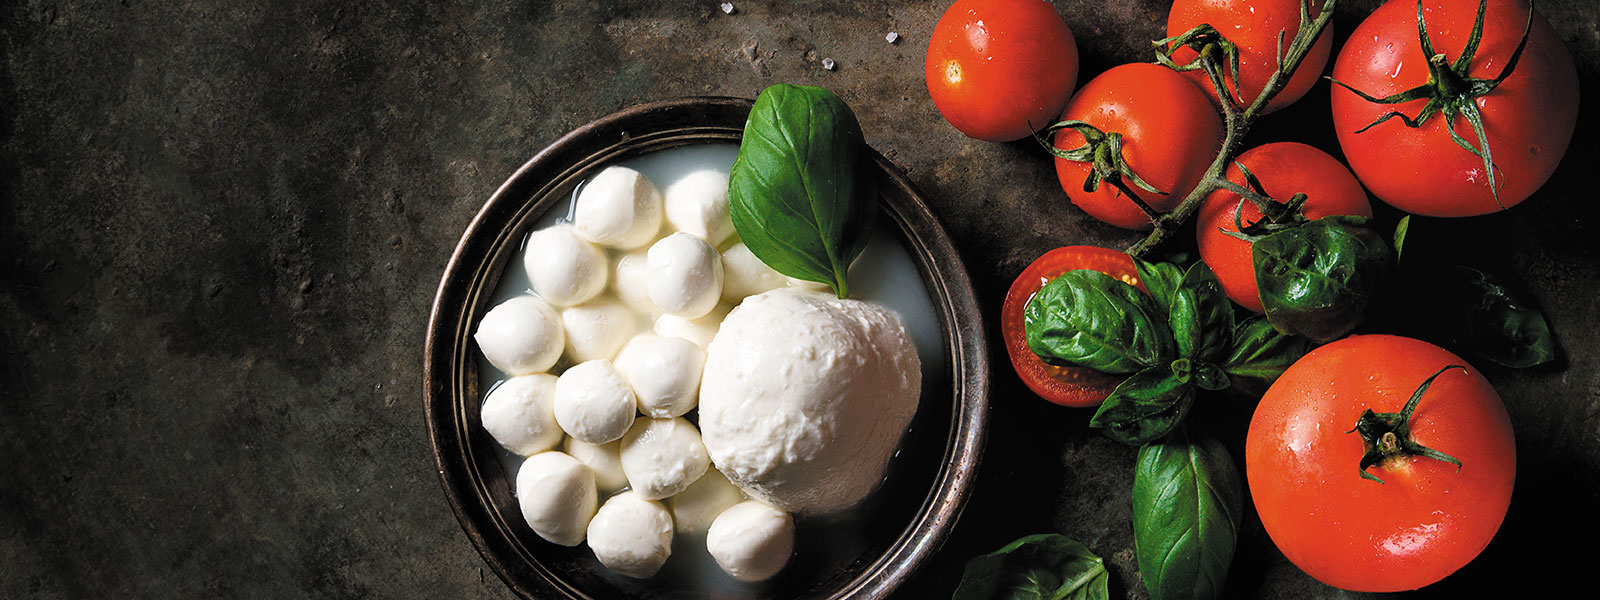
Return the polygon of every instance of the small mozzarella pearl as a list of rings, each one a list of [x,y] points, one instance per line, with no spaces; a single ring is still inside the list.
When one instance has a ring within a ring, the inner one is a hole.
[[[661,192],[651,181],[635,170],[613,165],[603,170],[588,181],[577,196],[574,212],[574,227],[577,234],[592,243],[623,249],[637,248],[653,240],[660,229],[663,215],[663,200]]]
[[[544,301],[532,296],[519,296],[499,304],[486,313],[480,322],[474,338],[487,360],[501,371],[514,376],[546,371],[555,364],[565,343],[564,329],[555,310]]]
[[[558,306],[573,306],[589,300],[604,290],[609,276],[608,262],[599,248],[577,236],[570,226],[556,226],[538,230],[528,237],[524,255],[524,266],[534,291],[547,301]]]
[[[653,303],[664,313],[691,319],[703,316],[715,307],[721,296],[724,276],[720,258],[716,251],[702,239],[680,232],[666,237],[652,245],[647,254],[648,293]]]

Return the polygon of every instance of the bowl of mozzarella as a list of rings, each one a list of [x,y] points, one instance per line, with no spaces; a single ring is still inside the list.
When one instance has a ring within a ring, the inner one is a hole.
[[[987,347],[970,279],[943,228],[900,170],[867,148],[879,212],[869,241],[848,268],[850,298],[840,298],[828,286],[787,276],[765,265],[742,239],[729,216],[729,177],[753,103],[739,98],[686,98],[631,107],[580,127],[540,151],[501,186],[472,221],[450,259],[433,306],[425,348],[425,413],[444,490],[466,534],[492,569],[521,597],[690,598],[713,597],[812,598],[883,597],[901,584],[941,545],[966,500],[983,447],[987,406]]]

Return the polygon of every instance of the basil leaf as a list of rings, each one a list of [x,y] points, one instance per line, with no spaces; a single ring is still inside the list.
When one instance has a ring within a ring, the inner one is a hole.
[[[1100,272],[1091,270],[1076,270],[1064,273],[1041,288],[1024,309],[1025,338],[1030,348],[1044,361],[1051,364],[1081,366],[1112,374],[1128,374],[1147,367],[1166,364],[1172,357],[1172,337],[1165,324],[1151,316],[1159,314],[1151,298],[1134,287]]]
[[[864,250],[875,213],[876,187],[860,125],[852,111],[839,97],[824,88],[779,84],[767,88],[757,97],[745,127],[739,151],[730,173],[729,212],[737,233],[753,254],[779,273],[795,278],[828,284],[840,298],[848,296],[847,274],[850,263]]]
[[[1090,427],[1101,429],[1104,434],[1117,441],[1132,445],[1142,444],[1162,437],[1178,426],[1187,414],[1193,400],[1193,388],[1180,381],[1166,365],[1140,371],[1119,384],[1101,405],[1090,421]]]
[[[1175,378],[1181,382],[1206,390],[1215,391],[1225,389],[1230,386],[1230,378],[1219,366],[1200,360],[1193,360],[1186,358],[1180,358],[1172,362],[1171,370]]]
[[[1311,349],[1312,343],[1304,337],[1279,333],[1264,316],[1257,315],[1237,324],[1232,333],[1232,350],[1220,367],[1229,375],[1231,384],[1246,393],[1258,396],[1266,391],[1281,373]]]
[[[1214,273],[1203,261],[1189,267],[1173,296],[1170,308],[1170,324],[1179,357],[1210,361],[1220,359],[1228,350],[1234,322],[1233,308]]]
[[[1252,261],[1267,319],[1280,331],[1304,336],[1320,343],[1342,337],[1362,321],[1373,297],[1395,263],[1393,250],[1383,238],[1368,227],[1369,218],[1354,216],[1330,216],[1270,235],[1253,243]]]
[[[974,558],[967,563],[961,581],[953,595],[954,600],[1014,599],[1019,600],[1104,600],[1109,598],[1108,582],[1109,576],[1103,560],[1082,544],[1057,534],[1038,534],[1024,537],[992,553]]]
[[[1518,368],[1530,367],[1554,360],[1558,354],[1558,347],[1542,312],[1487,273],[1470,267],[1456,265],[1441,269],[1432,295],[1441,301],[1435,308],[1448,336],[1448,345],[1503,366]]]
[[[1134,533],[1139,571],[1153,600],[1181,600],[1217,598],[1221,593],[1236,546],[1243,504],[1242,479],[1227,451],[1214,437],[1200,436],[1192,437],[1182,428],[1161,441],[1145,445],[1139,451],[1132,495]]]
[[[1151,263],[1135,258],[1134,260],[1140,280],[1162,313],[1170,312],[1173,298],[1184,276],[1183,270],[1174,264],[1162,262],[1158,263]]]

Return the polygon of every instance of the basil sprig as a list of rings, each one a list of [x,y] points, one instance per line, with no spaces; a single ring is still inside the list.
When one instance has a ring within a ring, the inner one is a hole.
[[[1185,600],[1219,598],[1235,550],[1241,518],[1244,492],[1241,477],[1227,450],[1214,437],[1192,436],[1182,427],[1163,440],[1144,445],[1139,451],[1132,494],[1134,534],[1139,571],[1153,600]]]
[[[992,553],[971,559],[964,570],[963,577],[953,595],[953,600],[989,600],[998,598],[1020,600],[1105,600],[1109,598],[1108,573],[1103,559],[1078,542],[1057,534],[1040,534],[1023,537]]]
[[[1306,336],[1320,344],[1346,335],[1365,318],[1368,307],[1396,262],[1395,253],[1383,236],[1369,228],[1370,218],[1346,215],[1326,217],[1268,235],[1254,242],[1252,250],[1252,263],[1266,317],[1278,331]]]
[[[757,258],[778,272],[791,277],[828,284],[840,298],[848,296],[847,273],[850,265],[866,246],[875,212],[876,187],[861,128],[853,112],[836,94],[819,87],[779,84],[768,87],[757,97],[746,124],[738,154],[729,176],[729,211],[733,223],[743,242]]]
[[[1166,436],[1185,419],[1198,390],[1220,390],[1230,387],[1235,376],[1249,382],[1270,381],[1307,350],[1305,344],[1287,340],[1288,336],[1246,320],[1247,327],[1237,327],[1233,309],[1213,272],[1202,262],[1184,271],[1173,264],[1135,261],[1148,294],[1127,283],[1093,270],[1070,271],[1045,284],[1024,309],[1025,336],[1030,348],[1046,363],[1089,368],[1114,375],[1127,375],[1102,404],[1089,423],[1113,439],[1135,446]]]

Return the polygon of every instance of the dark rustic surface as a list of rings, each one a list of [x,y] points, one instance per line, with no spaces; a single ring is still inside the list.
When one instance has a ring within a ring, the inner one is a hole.
[[[727,16],[712,2],[497,3],[477,9],[432,2],[400,7],[371,3],[89,2],[21,0],[0,7],[0,456],[0,598],[173,597],[509,597],[460,530],[439,488],[421,418],[421,335],[442,266],[469,218],[506,176],[546,143],[586,121],[641,101],[701,94],[748,96],[777,81],[829,86],[855,107],[871,143],[908,171],[962,248],[991,317],[1011,278],[1040,253],[1063,244],[1127,245],[1134,236],[1090,220],[1063,199],[1048,160],[1026,142],[1000,145],[967,140],[939,118],[922,83],[922,56],[943,2],[742,2]],[[1498,537],[1472,566],[1416,596],[1449,597],[1497,589],[1536,590],[1587,571],[1588,557],[1551,543],[1600,535],[1600,209],[1591,191],[1600,105],[1586,100],[1573,149],[1540,195],[1504,215],[1438,224],[1441,243],[1510,273],[1543,306],[1567,353],[1562,364],[1520,372],[1480,365],[1505,398],[1518,434],[1519,477],[1511,511]],[[952,588],[966,559],[1025,534],[1055,530],[1083,541],[1109,560],[1115,597],[1145,598],[1133,561],[1128,502],[1133,452],[1086,429],[1086,413],[1049,407],[1025,392],[996,347],[993,428],[977,492],[946,547],[901,596],[936,598]],[[1114,63],[1148,59],[1144,41],[1162,35],[1166,3],[1057,0],[1084,55],[1081,81]],[[1289,565],[1251,519],[1228,585],[1237,597],[1361,597],[1322,586]],[[1539,2],[1576,59],[1587,98],[1600,94],[1600,10],[1589,0]],[[1298,106],[1262,122],[1256,138],[1307,140],[1333,151],[1324,81]],[[1334,26],[1346,33],[1376,1],[1346,1]]]

